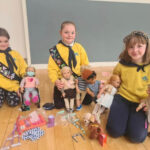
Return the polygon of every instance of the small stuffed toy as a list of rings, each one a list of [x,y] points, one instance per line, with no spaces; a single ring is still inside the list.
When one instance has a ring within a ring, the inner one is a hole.
[[[95,116],[90,113],[85,113],[83,117],[83,119],[85,126],[87,126],[91,123],[94,123],[95,121]]]

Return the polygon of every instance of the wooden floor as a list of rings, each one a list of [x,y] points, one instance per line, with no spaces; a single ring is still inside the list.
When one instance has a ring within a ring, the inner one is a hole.
[[[99,149],[108,150],[150,150],[150,138],[147,137],[143,144],[134,144],[128,141],[125,137],[121,137],[116,139],[111,137],[108,134],[107,140],[107,144],[104,145],[104,147],[101,147],[97,140],[90,140],[87,135],[88,135],[88,131],[85,127],[86,133],[85,140],[78,138],[79,142],[77,143],[72,140],[72,135],[81,131],[75,127],[71,124],[67,124],[69,125],[63,126],[59,125],[52,128],[46,128],[48,127],[44,126],[41,128],[45,130],[45,135],[43,136],[38,140],[33,142],[31,141],[25,141],[21,140],[21,146],[16,147],[11,149],[14,150],[101,150]],[[2,108],[0,110],[0,146],[2,146],[2,144],[6,138],[10,133],[13,129],[14,124],[17,118],[18,114],[25,115],[36,109],[34,105],[31,106],[31,111],[25,112],[23,112],[19,111],[19,106],[14,108],[10,108],[5,103]],[[38,70],[37,73],[37,77],[39,78],[40,82],[40,87],[39,87],[41,98],[41,105],[42,105],[47,102],[52,102],[53,85],[50,82],[47,75],[47,70]],[[109,77],[104,77],[105,72],[111,72],[113,68],[111,67],[102,67],[98,68],[93,68],[96,70],[98,79],[105,79]],[[91,112],[94,106],[94,104],[89,105],[91,106],[84,106],[82,110],[78,112],[76,112],[77,116],[82,120],[82,117],[85,112]],[[101,116],[101,120],[103,129],[107,133],[105,130],[106,121],[107,121],[108,112],[107,112]],[[55,115],[59,110],[53,109],[55,110],[50,111],[46,111],[47,115],[51,114]]]

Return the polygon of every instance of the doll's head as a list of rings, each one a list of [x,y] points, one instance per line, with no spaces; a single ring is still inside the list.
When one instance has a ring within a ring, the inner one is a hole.
[[[122,53],[120,54],[119,59],[129,63],[131,62],[138,63],[150,63],[150,45],[148,35],[141,31],[134,31],[132,32],[123,39],[124,45],[124,49]]]
[[[9,46],[9,41],[10,37],[8,33],[5,29],[1,28],[0,29],[0,50],[6,50]]]
[[[121,81],[119,76],[117,75],[112,75],[109,80],[108,83],[109,84],[113,85],[116,89],[117,88],[120,86]]]
[[[63,78],[67,79],[71,79],[70,78],[72,74],[71,68],[67,66],[66,66],[61,69],[61,73],[63,77]]]
[[[96,75],[95,71],[93,71],[89,69],[84,69],[81,76],[86,82],[90,84],[94,84],[96,80]]]
[[[30,66],[26,68],[26,76],[30,76],[31,77],[35,76],[36,72],[36,69],[34,67]]]

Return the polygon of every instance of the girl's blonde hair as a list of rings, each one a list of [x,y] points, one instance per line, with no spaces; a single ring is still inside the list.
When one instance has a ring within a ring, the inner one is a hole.
[[[147,64],[150,63],[150,41],[148,37],[144,32],[140,31],[134,31],[132,32],[123,39],[123,41],[125,45],[125,47],[122,53],[120,54],[119,59],[122,60],[122,59],[129,63],[130,62],[132,61],[131,57],[128,54],[128,48],[135,45],[137,43],[147,44],[146,45],[146,49],[145,53],[143,57],[143,63]]]
[[[74,26],[76,30],[76,26],[74,22],[70,21],[64,21],[61,25],[61,29],[62,31],[65,26],[66,25],[70,24]]]
[[[117,75],[113,74],[113,76],[112,74],[108,81],[108,84],[111,84],[112,82],[117,80],[120,81],[120,77]]]

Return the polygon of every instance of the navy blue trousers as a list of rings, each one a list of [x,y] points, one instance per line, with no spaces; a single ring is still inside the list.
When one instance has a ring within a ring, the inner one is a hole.
[[[122,96],[117,94],[117,95],[114,96],[114,98],[113,102],[111,106],[109,115],[106,128],[109,134],[114,137],[119,137],[123,135],[126,135],[132,143],[133,142],[139,143],[144,141],[147,135],[147,129],[145,126],[145,125],[147,122],[145,111],[141,110],[138,112],[136,112],[136,108],[138,105],[138,103],[133,103],[127,100],[123,97]]]

